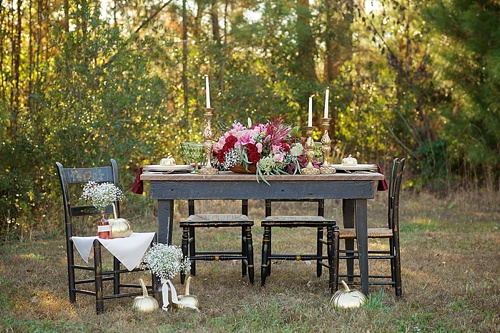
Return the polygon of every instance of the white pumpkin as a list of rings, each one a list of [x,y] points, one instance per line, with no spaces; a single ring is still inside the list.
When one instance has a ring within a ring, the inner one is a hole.
[[[160,164],[162,166],[171,166],[176,165],[176,162],[174,158],[173,158],[170,153],[167,158],[165,158],[161,159]]]
[[[159,305],[156,299],[155,298],[148,295],[147,289],[142,279],[140,279],[140,283],[142,288],[143,294],[142,296],[138,296],[134,299],[133,308],[135,310],[141,312],[152,312],[158,309]]]
[[[108,219],[109,224],[110,228],[110,238],[124,238],[129,237],[132,233],[133,232],[132,228],[130,224],[126,219],[120,218],[116,218],[114,219]]]
[[[348,157],[342,159],[342,165],[351,166],[357,165],[357,159],[355,158],[350,154]]]
[[[351,290],[345,282],[341,281],[343,285],[344,290],[338,290],[332,297],[330,301],[334,307],[339,308],[355,308],[359,307],[365,303],[367,299],[365,295],[361,292],[357,290]]]
[[[179,304],[174,304],[175,309],[176,308],[181,308],[179,309],[186,308],[193,309],[199,312],[199,302],[197,296],[189,294],[189,290],[191,277],[190,275],[187,279],[186,284],[185,295],[178,295],[178,298]]]

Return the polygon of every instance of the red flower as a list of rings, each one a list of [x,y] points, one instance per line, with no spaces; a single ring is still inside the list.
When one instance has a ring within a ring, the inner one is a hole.
[[[239,140],[233,135],[229,135],[226,139],[224,147],[225,150],[226,146],[228,148],[227,150],[234,148],[235,143]]]
[[[282,141],[282,148],[285,153],[290,153],[290,146],[284,141]]]
[[[257,164],[260,160],[261,156],[257,151],[256,149],[255,151],[249,152],[248,157],[249,161],[253,164]]]
[[[225,152],[222,150],[220,150],[217,154],[217,158],[220,163],[223,163],[225,160]]]
[[[248,153],[257,152],[258,150],[256,145],[252,143],[248,143],[246,146],[247,151]]]

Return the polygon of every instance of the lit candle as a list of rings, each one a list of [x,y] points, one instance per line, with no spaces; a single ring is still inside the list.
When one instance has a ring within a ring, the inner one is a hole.
[[[308,126],[311,127],[312,127],[312,100],[315,95],[316,94],[312,94],[309,98],[309,102],[308,119]]]
[[[206,81],[206,108],[210,108],[210,97],[209,80],[209,76],[207,75],[205,75]]]
[[[324,118],[328,118],[328,112],[329,114],[328,110],[329,96],[329,87],[327,87],[325,95],[325,101],[324,114]]]

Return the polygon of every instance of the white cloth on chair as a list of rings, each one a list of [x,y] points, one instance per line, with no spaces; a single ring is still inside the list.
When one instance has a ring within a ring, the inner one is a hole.
[[[96,239],[112,254],[130,271],[137,267],[141,262],[144,255],[152,241],[155,235],[154,231],[149,233],[132,233],[130,237],[110,239],[101,239],[96,236],[82,237],[73,236],[72,239],[74,244],[84,261],[88,263],[91,253],[93,242]]]

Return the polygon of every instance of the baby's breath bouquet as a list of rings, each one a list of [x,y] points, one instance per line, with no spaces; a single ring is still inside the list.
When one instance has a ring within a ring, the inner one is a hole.
[[[181,270],[185,272],[189,271],[191,264],[189,258],[183,258],[183,254],[181,248],[177,246],[159,243],[152,246],[148,251],[144,259],[145,264],[158,278],[167,280],[172,279],[177,276],[177,275]]]
[[[116,201],[121,201],[123,198],[123,194],[121,190],[112,183],[97,183],[93,181],[89,181],[83,188],[83,193],[81,199],[92,202],[92,205],[99,209],[101,212],[105,211],[106,207],[112,204]]]
[[[152,246],[145,255],[144,262],[145,266],[151,270],[157,277],[161,279],[162,286],[163,310],[168,311],[169,299],[169,292],[173,293],[171,299],[173,303],[180,304],[175,288],[170,280],[177,276],[178,273],[182,271],[186,273],[190,270],[191,263],[188,257],[184,258],[181,248],[177,246],[159,243]]]

